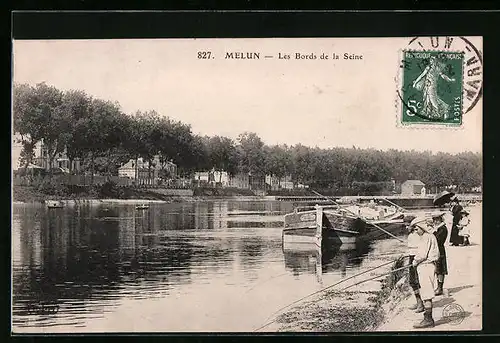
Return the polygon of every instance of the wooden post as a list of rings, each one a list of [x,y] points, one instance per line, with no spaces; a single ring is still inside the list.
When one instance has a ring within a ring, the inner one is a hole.
[[[323,217],[323,207],[317,205],[315,206],[316,212],[316,234],[315,236],[317,245],[321,246],[322,237]]]

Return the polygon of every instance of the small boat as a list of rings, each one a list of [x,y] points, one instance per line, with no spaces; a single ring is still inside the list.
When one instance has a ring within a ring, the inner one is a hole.
[[[136,206],[136,210],[144,210],[149,209],[149,205],[145,204],[141,204]]]
[[[391,236],[383,231],[386,231],[394,235],[400,235],[406,233],[406,228],[405,215],[395,208],[390,210],[386,209],[376,208],[377,216],[370,216],[362,212],[366,210],[362,205],[356,210],[351,207],[329,206],[320,206],[316,205],[314,210],[299,211],[300,207],[292,213],[285,215],[282,236],[283,243],[293,243],[314,244],[318,246],[355,243],[359,238],[368,241],[388,238]]]
[[[46,200],[45,202],[48,208],[52,209],[53,208],[62,208],[64,207],[64,203],[62,201],[50,200]]]

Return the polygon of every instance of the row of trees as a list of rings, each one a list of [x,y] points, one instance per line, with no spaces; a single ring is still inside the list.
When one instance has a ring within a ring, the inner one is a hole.
[[[467,152],[455,155],[440,153],[390,150],[386,151],[352,148],[335,148],[327,149],[311,148],[298,144],[293,146],[281,145],[268,146],[254,133],[245,132],[235,140],[225,137],[216,136],[210,137],[193,134],[190,126],[160,115],[154,111],[138,112],[131,115],[125,114],[117,103],[94,98],[80,90],[61,91],[43,83],[35,85],[19,84],[14,85],[13,114],[14,132],[19,135],[23,149],[22,159],[26,166],[33,160],[35,144],[43,140],[51,163],[59,152],[65,151],[70,159],[79,158],[87,171],[116,174],[116,168],[124,162],[141,157],[152,165],[153,155],[159,155],[162,169],[169,160],[177,164],[180,175],[188,175],[197,170],[220,170],[233,175],[240,172],[255,175],[269,174],[281,178],[289,176],[293,182],[326,188],[348,187],[355,182],[378,182],[394,180],[401,182],[408,179],[419,179],[430,186],[455,185],[468,188],[481,185],[482,163],[480,154]]]

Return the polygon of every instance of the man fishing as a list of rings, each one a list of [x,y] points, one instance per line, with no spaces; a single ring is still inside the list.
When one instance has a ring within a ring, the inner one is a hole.
[[[416,217],[410,224],[410,226],[415,228],[417,233],[420,237],[416,253],[412,265],[417,268],[420,287],[420,297],[422,298],[424,307],[424,318],[421,322],[417,323],[412,327],[416,328],[425,328],[434,327],[434,321],[432,315],[432,301],[436,287],[436,263],[440,256],[436,237],[430,233],[431,229],[428,225],[428,218],[422,217]]]
[[[438,286],[435,292],[436,296],[443,294],[443,290],[444,278],[447,273],[447,261],[446,257],[445,244],[448,233],[448,230],[444,221],[443,217],[445,213],[439,213],[432,216],[433,233],[435,236],[438,244],[439,254],[439,258],[436,263],[436,270],[437,280]]]
[[[416,304],[408,308],[418,313],[425,311],[424,310],[424,305],[422,299],[420,295],[420,286],[418,277],[417,270],[413,265],[414,258],[416,254],[419,245],[420,237],[417,233],[415,227],[410,225],[409,222],[407,228],[409,230],[408,239],[408,253],[409,259],[408,278],[408,282],[413,291],[416,300]]]

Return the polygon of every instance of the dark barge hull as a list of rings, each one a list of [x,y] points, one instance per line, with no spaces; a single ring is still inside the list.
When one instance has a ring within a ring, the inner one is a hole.
[[[314,244],[319,246],[323,245],[350,244],[360,240],[368,241],[391,238],[388,234],[366,221],[358,217],[327,210],[319,212],[313,211],[296,212],[285,215],[285,222],[283,232],[283,244]],[[398,236],[406,234],[406,226],[402,215],[399,219],[374,221],[382,229],[396,236]],[[316,217],[318,213],[322,213],[321,221],[318,221]]]

